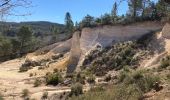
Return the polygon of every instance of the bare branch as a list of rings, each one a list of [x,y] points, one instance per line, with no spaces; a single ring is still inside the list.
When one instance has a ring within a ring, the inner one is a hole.
[[[5,2],[0,5],[0,7],[2,7],[8,4],[11,0],[5,0]]]
[[[26,16],[31,14],[29,13],[30,14],[25,13],[27,14],[19,14],[15,12],[14,12],[16,8],[26,9],[31,7],[32,3],[30,0],[0,0],[0,13],[1,19],[2,21],[3,17],[8,16]]]

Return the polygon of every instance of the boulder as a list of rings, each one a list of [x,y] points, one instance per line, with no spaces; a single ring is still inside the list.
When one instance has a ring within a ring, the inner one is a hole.
[[[162,32],[162,36],[167,39],[170,39],[170,24],[168,23],[163,27]]]

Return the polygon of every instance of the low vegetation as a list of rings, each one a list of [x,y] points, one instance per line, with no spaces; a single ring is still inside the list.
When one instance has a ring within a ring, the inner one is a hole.
[[[115,44],[109,47],[103,48],[100,52],[99,50],[95,50],[91,51],[89,55],[87,55],[84,61],[82,66],[81,67],[82,70],[84,70],[84,69],[97,76],[104,76],[108,71],[113,70],[119,70],[123,68],[125,68],[125,66],[127,66],[136,69],[139,64],[140,60],[145,57],[154,54],[150,50],[148,45],[149,41],[151,41],[154,36],[153,32],[151,32],[148,34],[143,36],[137,40],[135,41],[128,41],[119,43],[115,43]]]
[[[90,75],[87,79],[87,82],[90,84],[94,84],[95,82],[95,76],[94,75]]]
[[[50,73],[46,75],[46,81],[47,85],[58,85],[58,84],[63,82],[63,78],[60,73]]]
[[[119,14],[118,16],[118,7],[119,7],[117,2],[115,2],[111,11],[111,13],[106,13],[104,14],[100,17],[95,18],[95,17],[88,15],[85,16],[80,23],[76,23],[75,28],[75,29],[80,30],[84,28],[85,27],[94,27],[104,25],[113,25],[122,24],[124,25],[133,23],[137,22],[148,21],[153,21],[168,20],[169,16],[170,18],[169,12],[168,14],[169,9],[167,9],[167,3],[166,3],[162,0],[158,0],[157,4],[152,1],[146,0],[134,0],[136,1],[130,0],[125,0],[128,4],[129,10],[124,16],[124,14],[120,16]]]
[[[48,92],[43,92],[41,99],[44,100],[48,99]]]
[[[4,100],[1,94],[0,92],[0,100]]]
[[[28,89],[24,89],[22,92],[22,98],[25,100],[29,100],[29,93],[30,93]]]
[[[29,70],[30,69],[32,68],[30,66],[26,67],[21,66],[19,69],[19,72],[25,72]]]
[[[109,82],[112,78],[110,74],[108,75],[104,78],[104,81]]]
[[[73,85],[72,84],[71,89],[70,96],[78,96],[82,94],[83,94],[83,88],[82,84],[78,83],[77,83]]]
[[[118,81],[116,84],[114,84],[107,86],[99,87],[92,89],[86,93],[82,95],[76,96],[74,96],[70,99],[73,100],[125,100],[123,99],[130,100],[138,100],[144,98],[144,93],[145,93],[153,89],[155,89],[154,85],[156,82],[160,82],[160,81],[159,77],[156,76],[151,73],[144,70],[134,71],[136,70],[132,70],[128,72],[126,71],[122,71],[119,76]]]
[[[136,68],[136,64],[137,65],[139,60],[139,56],[135,56],[139,51],[141,49],[136,49],[139,48],[137,44],[134,42],[123,42],[125,43],[120,43],[116,44],[109,48],[102,51],[93,52],[86,58],[84,62],[82,70],[84,68],[90,68],[86,70],[88,70],[94,74],[98,76],[102,76],[106,74],[107,72],[107,71],[115,69],[115,70],[119,70],[123,68],[125,66],[130,66],[134,68]]]
[[[39,79],[36,79],[34,82],[34,87],[37,87],[41,85],[42,83],[43,82]]]
[[[163,58],[159,67],[160,69],[164,69],[170,66],[170,56],[165,56],[167,57]]]
[[[85,75],[81,74],[82,73],[77,73],[75,77],[75,82],[82,83],[80,84],[85,84]]]

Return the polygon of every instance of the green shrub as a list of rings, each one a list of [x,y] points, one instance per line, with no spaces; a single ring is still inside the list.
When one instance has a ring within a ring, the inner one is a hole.
[[[76,76],[76,82],[78,82],[82,84],[85,84],[85,76],[80,73],[79,72]]]
[[[51,72],[47,72],[46,75],[47,76],[51,74]]]
[[[135,56],[139,49],[136,43],[137,42],[127,41],[129,42],[118,43],[114,44],[111,48],[107,49],[103,49],[102,51],[97,51],[87,56],[84,63],[83,67],[85,68],[89,68],[90,71],[97,76],[103,76],[108,73],[107,72],[107,71],[115,69],[115,70],[119,70],[123,68],[127,71],[131,69],[125,68],[131,66],[133,68],[134,66],[134,69],[136,64],[137,66],[138,62],[138,57]]]
[[[92,75],[91,75],[87,78],[87,82],[90,84],[94,84],[95,82],[95,77]]]
[[[0,100],[4,100],[2,95],[0,93]]]
[[[36,79],[34,82],[34,87],[37,87],[41,85],[42,83],[40,79]]]
[[[74,96],[70,99],[73,100],[139,100],[142,96],[142,94],[135,86],[131,85],[128,86],[120,84],[115,86],[110,86],[106,89],[99,88],[91,90],[84,94],[79,96]]]
[[[110,94],[108,98],[114,98],[113,99],[114,100],[125,100],[123,99],[130,100],[140,100],[141,96],[142,98],[142,93],[135,84],[125,85],[127,84],[119,84],[119,85],[112,87],[112,93],[114,93],[114,95],[112,95]],[[109,99],[111,100],[113,100],[111,99]]]
[[[37,70],[42,70],[46,68],[42,66],[41,66],[37,68],[39,69]]]
[[[63,79],[60,73],[52,73],[54,74],[50,74],[46,76],[46,81],[47,85],[59,85],[57,84],[63,82]]]
[[[123,71],[128,72],[130,72],[130,66],[124,66],[123,69]]]
[[[65,77],[68,78],[74,78],[74,73],[67,73]]]
[[[58,73],[59,70],[56,68],[52,71],[55,73]]]
[[[32,77],[33,75],[33,73],[31,73],[30,72],[29,77]]]
[[[111,79],[111,75],[110,74],[106,76],[104,80],[107,82],[109,82]]]
[[[90,88],[91,93],[92,92],[97,92],[95,91],[100,92],[105,91],[105,89],[101,86],[98,86]]]
[[[19,72],[25,72],[29,70],[31,68],[29,67],[22,67],[22,65],[19,69]]]
[[[29,96],[29,90],[28,89],[24,89],[22,92],[22,97],[24,98],[28,98]]]
[[[0,56],[6,56],[11,55],[12,51],[12,44],[10,40],[11,39],[9,39],[5,37],[0,34],[0,47],[1,45],[0,50]]]
[[[41,99],[44,100],[46,100],[48,97],[48,92],[46,91],[47,92],[43,92]]]
[[[126,78],[130,75],[125,71],[121,71],[118,77],[118,81],[121,82],[123,82],[125,78]]]
[[[160,78],[154,75],[146,73],[146,71],[144,70],[140,70],[138,71],[129,72],[129,73],[123,71],[123,72],[120,73],[119,78],[119,82],[120,82],[127,85],[134,84],[143,92],[144,92],[144,93],[149,91],[154,88],[153,87],[153,86],[155,83],[160,81]]]
[[[142,99],[144,94],[152,89],[154,89],[153,85],[160,80],[159,77],[156,76],[152,74],[148,74],[145,70],[141,70],[137,71],[132,71],[126,72],[128,71],[122,71],[119,76],[119,82],[116,84],[110,85],[104,88],[105,89],[99,88],[94,88],[86,93],[82,95],[76,96],[71,97],[71,100],[140,100]]]
[[[71,89],[70,96],[74,96],[72,95],[78,96],[82,94],[83,94],[83,88],[82,84],[78,83],[77,83],[73,85],[72,84]]]
[[[160,83],[160,77],[157,76],[152,74],[147,74],[144,76],[146,87],[145,85],[146,89],[146,90],[143,91],[146,92],[147,92],[151,90],[152,89],[154,89],[154,84],[156,83]]]
[[[161,62],[161,65],[158,67],[161,69],[168,68],[166,67],[170,66],[170,57],[168,56],[164,58],[163,58]]]
[[[166,75],[169,80],[170,78],[170,73]]]

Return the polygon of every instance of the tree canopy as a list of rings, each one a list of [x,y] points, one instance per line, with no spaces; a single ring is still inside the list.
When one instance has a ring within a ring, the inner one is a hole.
[[[71,15],[68,11],[65,16],[65,27],[68,33],[72,33],[74,30],[74,24],[72,20]]]

